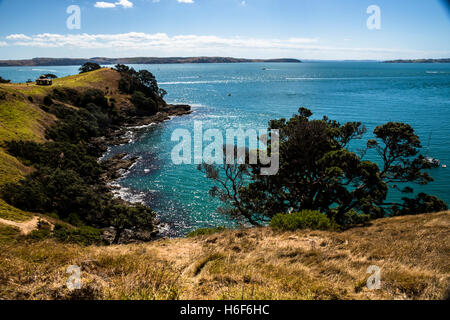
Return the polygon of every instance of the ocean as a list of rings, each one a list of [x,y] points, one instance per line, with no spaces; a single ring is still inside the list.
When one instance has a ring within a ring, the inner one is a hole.
[[[191,104],[194,112],[190,115],[176,118],[163,123],[142,128],[130,129],[127,135],[130,139],[130,144],[110,148],[106,157],[123,151],[140,159],[118,183],[121,195],[128,200],[145,202],[157,212],[162,224],[162,235],[181,236],[199,227],[234,226],[233,222],[217,212],[218,201],[210,197],[208,193],[211,184],[194,165],[174,165],[171,160],[171,150],[178,143],[171,141],[172,131],[183,128],[193,131],[193,120],[202,121],[204,130],[211,128],[224,130],[228,128],[266,128],[269,120],[292,116],[301,105],[312,110],[316,119],[325,116],[341,122],[360,121],[369,129],[363,140],[352,145],[355,150],[362,147],[362,143],[373,137],[372,132],[375,127],[389,121],[399,121],[411,124],[421,139],[425,154],[440,159],[442,164],[450,165],[450,149],[447,144],[450,137],[450,64],[387,64],[375,62],[307,62],[302,64],[289,63],[195,64],[157,65],[132,65],[137,69],[146,69],[154,73],[160,86],[168,92],[166,99],[169,103]],[[15,82],[24,82],[29,79],[35,79],[43,73],[54,73],[60,77],[77,73],[78,66],[53,67],[0,67],[0,76]],[[450,169],[441,167],[428,171],[435,181],[425,186],[416,186],[415,190],[435,195],[450,204]],[[374,154],[369,153],[366,158],[375,161]],[[400,198],[399,194],[391,194],[391,198]]]

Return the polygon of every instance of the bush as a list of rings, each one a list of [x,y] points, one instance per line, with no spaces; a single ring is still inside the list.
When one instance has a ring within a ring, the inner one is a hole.
[[[1,76],[0,78],[0,83],[10,83],[11,81],[12,80],[7,80],[2,78]]]
[[[28,95],[28,99],[32,104],[33,102],[33,97],[29,96]]]
[[[407,215],[412,215],[438,212],[448,210],[448,207],[446,203],[435,196],[427,195],[429,194],[420,193],[414,198],[410,199],[406,198],[402,198],[404,204],[402,208],[396,207],[394,209],[394,215],[398,216]]]
[[[278,214],[274,216],[270,223],[271,227],[276,230],[287,231],[294,231],[300,229],[327,230],[334,229],[334,223],[325,215],[317,211],[308,210],[304,210],[296,213],[288,214]]]
[[[135,91],[132,96],[131,101],[138,111],[153,114],[157,113],[158,109],[156,102],[151,98],[145,96],[145,94],[140,91]]]
[[[50,106],[53,104],[53,101],[51,97],[49,96],[45,96],[43,100],[44,105],[49,107]]]
[[[62,87],[64,88],[55,88],[53,91],[53,97],[57,100],[61,101],[62,102],[66,102],[71,103],[76,105],[78,103],[79,99],[79,93],[77,90],[70,88]]]
[[[47,229],[40,229],[38,230],[34,230],[27,236],[29,239],[36,240],[40,241],[51,237],[51,231]]]
[[[204,235],[209,235],[220,232],[221,232],[227,229],[226,228],[222,226],[218,226],[220,227],[210,228],[200,228],[190,232],[187,235],[187,237],[194,237]]]
[[[95,89],[90,89],[83,93],[83,94],[78,104],[79,107],[83,107],[84,108],[91,103],[92,103],[104,109],[107,109],[108,105],[108,101],[104,94],[101,90]]]
[[[90,62],[87,62],[84,64],[79,68],[80,74],[83,73],[90,72],[96,70],[101,69],[101,66],[99,64]]]
[[[75,228],[69,228],[61,224],[56,224],[54,231],[54,237],[59,241],[67,243],[76,243],[82,245],[86,245],[97,244],[101,243],[101,237],[102,231],[98,229],[91,227],[87,226],[83,226],[79,228],[73,229]]]
[[[40,109],[44,111],[45,112],[50,112],[50,108],[49,107],[44,105],[40,105]]]

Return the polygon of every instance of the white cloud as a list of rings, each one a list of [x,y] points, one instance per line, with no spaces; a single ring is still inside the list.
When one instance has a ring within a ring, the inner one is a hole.
[[[0,47],[7,46],[8,45],[7,42],[1,41],[0,42]]]
[[[121,6],[125,8],[131,8],[133,7],[133,3],[127,0],[120,0],[114,4],[117,4],[115,5]]]
[[[121,6],[124,8],[131,8],[133,7],[133,3],[131,1],[127,0],[120,0],[118,1],[113,3],[111,2],[106,2],[102,1],[98,2],[95,3],[94,7],[99,8],[114,8],[117,6]]]
[[[8,36],[5,38],[8,40],[31,40],[32,38],[27,36],[23,34],[12,34]]]
[[[113,8],[117,6],[113,3],[105,2],[96,2],[94,6],[94,7],[99,8]]]
[[[194,0],[176,0],[180,3],[194,3]]]
[[[178,35],[170,37],[164,33],[151,34],[134,32],[129,33],[115,34],[69,34],[65,35],[45,33],[31,36],[22,35],[9,35],[5,39],[14,41],[13,45],[35,47],[68,47],[91,48],[141,48],[158,47],[189,48],[214,47],[218,48],[231,47],[239,48],[240,47],[267,49],[274,48],[289,48],[291,49],[300,48],[307,44],[317,43],[319,39],[311,38],[290,38],[285,40],[275,39],[265,39],[234,37],[203,36],[193,35]]]
[[[170,36],[165,33],[158,33],[152,34],[136,32],[115,34],[56,34],[46,33],[34,35],[12,34],[6,37],[7,46],[61,49],[61,52],[71,52],[86,53],[96,55],[122,56],[126,55],[131,56],[139,55],[156,56],[194,56],[205,55],[245,57],[254,58],[296,57],[307,59],[379,59],[448,56],[450,52],[438,52],[404,49],[355,47],[347,46],[329,46],[320,42],[318,38],[293,38],[281,39],[238,37],[222,37],[211,35],[178,35]]]

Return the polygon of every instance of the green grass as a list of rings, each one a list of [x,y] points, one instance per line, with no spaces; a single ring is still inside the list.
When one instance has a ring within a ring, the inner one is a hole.
[[[193,237],[205,235],[209,235],[220,232],[221,232],[227,229],[226,228],[222,226],[218,226],[220,227],[210,228],[200,228],[190,232],[190,233],[187,234],[187,237]]]
[[[17,228],[0,224],[0,244],[8,244],[14,242],[20,235],[20,230]]]
[[[25,140],[42,141],[43,139],[44,125],[50,116],[32,104],[27,100],[22,99],[18,97],[13,97],[8,94],[8,98],[5,100],[0,100],[0,140]]]
[[[26,212],[9,205],[4,200],[0,199],[0,218],[7,220],[15,221],[19,222],[23,222],[31,219],[33,215],[32,213]]]

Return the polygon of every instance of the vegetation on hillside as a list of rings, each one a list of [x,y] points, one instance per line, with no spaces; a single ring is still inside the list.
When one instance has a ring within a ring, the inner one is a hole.
[[[90,62],[85,62],[79,69],[80,73],[84,73],[93,71],[101,69],[101,66],[99,64]]]
[[[103,151],[90,143],[92,138],[107,135],[112,125],[120,125],[124,118],[101,89],[89,88],[81,92],[69,87],[55,87],[51,93],[43,97],[41,108],[58,119],[55,123],[46,129],[45,136],[48,141],[43,143],[19,140],[9,140],[4,143],[4,147],[9,154],[21,160],[25,166],[33,166],[36,170],[19,181],[6,182],[0,189],[0,194],[4,200],[15,207],[25,211],[47,214],[81,228],[89,226],[97,228],[115,227],[114,243],[118,243],[123,230],[129,229],[154,231],[154,212],[149,208],[139,205],[132,205],[114,198],[101,177],[105,169],[96,161]],[[121,85],[127,85],[127,81],[133,82],[128,86],[136,86],[142,90],[154,84],[147,80],[155,78],[149,73],[140,72],[147,77],[121,79]],[[86,71],[96,70],[95,66],[85,65],[81,68]],[[75,237],[65,236],[66,241]],[[100,234],[93,232],[89,237]],[[147,90],[148,95],[154,91]],[[152,110],[145,114],[153,114]]]

